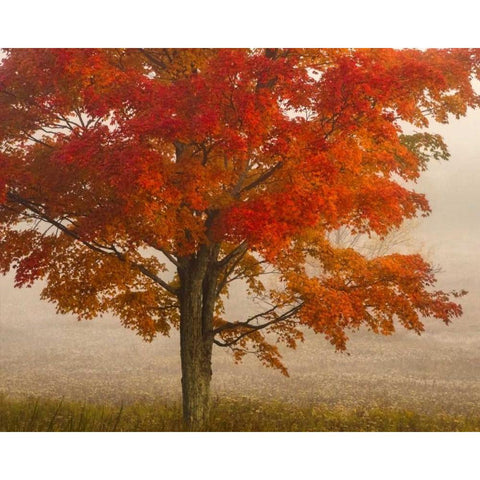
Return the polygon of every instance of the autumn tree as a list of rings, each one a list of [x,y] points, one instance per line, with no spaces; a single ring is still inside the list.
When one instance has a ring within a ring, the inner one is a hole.
[[[57,311],[88,320],[109,311],[147,340],[180,329],[184,420],[191,429],[203,429],[208,413],[213,345],[230,349],[237,361],[252,350],[264,364],[288,373],[281,361],[278,343],[294,348],[307,327],[327,338],[338,351],[346,348],[348,330],[365,326],[376,333],[391,334],[397,324],[420,333],[425,315],[448,322],[462,311],[447,292],[435,290],[433,268],[418,255],[389,254],[371,257],[351,248],[341,248],[330,241],[332,232],[342,227],[355,234],[386,235],[405,220],[429,213],[428,201],[411,187],[431,158],[446,158],[447,152],[441,137],[426,130],[430,118],[443,123],[480,104],[470,83],[480,67],[477,50],[306,49],[15,49],[7,51],[0,67],[0,272],[15,271],[15,287],[29,286],[38,279],[45,280],[41,298],[56,304]],[[225,318],[223,301],[234,281],[245,282],[249,295],[260,299],[265,308],[246,318]],[[273,287],[262,283],[263,275],[274,272],[279,282]],[[322,266],[314,275],[307,265],[312,259]]]

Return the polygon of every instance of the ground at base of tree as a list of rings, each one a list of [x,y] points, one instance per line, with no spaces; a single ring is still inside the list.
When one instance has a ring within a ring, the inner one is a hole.
[[[393,407],[366,407],[350,408],[339,406],[332,407],[321,404],[308,406],[276,401],[262,402],[258,399],[218,399],[213,402],[210,419],[206,430],[218,432],[244,431],[323,432],[418,432],[425,431],[436,432],[459,431],[469,432],[480,431],[480,414],[452,415],[445,413],[426,414]],[[125,405],[99,404],[37,398],[15,399],[0,397],[0,431],[35,431],[132,432],[162,432],[183,431],[182,424],[180,403],[160,401],[149,403],[136,403]]]

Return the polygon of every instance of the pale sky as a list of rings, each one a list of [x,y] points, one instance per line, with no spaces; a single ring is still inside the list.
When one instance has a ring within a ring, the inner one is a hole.
[[[422,175],[417,188],[427,194],[432,210],[431,216],[420,221],[418,233],[426,248],[430,250],[434,262],[441,265],[446,275],[439,275],[440,279],[448,276],[448,283],[452,282],[452,288],[464,288],[470,291],[469,300],[476,301],[480,298],[480,110],[468,112],[467,116],[458,120],[453,119],[449,125],[432,125],[432,130],[443,135],[452,156],[448,162],[431,162],[428,170]]]

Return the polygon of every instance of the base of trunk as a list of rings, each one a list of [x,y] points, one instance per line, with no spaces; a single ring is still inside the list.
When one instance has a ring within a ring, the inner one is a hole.
[[[205,431],[208,423],[210,410],[210,381],[211,375],[196,375],[194,379],[189,376],[182,376],[182,383],[183,407],[183,419],[185,427],[188,431]]]
[[[211,365],[213,338],[211,334],[213,326],[213,316],[216,294],[216,275],[212,269],[208,267],[210,259],[216,256],[206,247],[202,247],[196,255],[179,259],[180,295],[180,342],[182,373],[183,414],[184,422],[187,429],[192,431],[205,430],[209,418],[210,396],[210,383],[212,375]]]

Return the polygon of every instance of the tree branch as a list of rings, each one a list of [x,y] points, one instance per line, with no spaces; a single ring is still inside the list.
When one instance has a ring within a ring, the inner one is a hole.
[[[234,249],[228,254],[218,261],[217,262],[217,266],[220,267],[226,266],[232,259],[238,255],[242,256],[243,255],[247,252],[248,248],[248,244],[246,240],[244,240]]]
[[[244,192],[252,189],[259,185],[265,181],[269,178],[279,169],[283,166],[283,162],[281,161],[274,166],[269,170],[268,170],[261,175],[256,180],[242,188],[239,193],[243,193]]]
[[[150,62],[156,66],[162,68],[160,69],[165,70],[167,69],[167,65],[162,61],[157,58],[146,50],[147,49],[140,48],[139,50]]]
[[[258,325],[251,325],[250,322],[261,317],[266,316],[273,313],[280,306],[275,306],[264,312],[255,315],[243,322],[228,323],[213,330],[213,336],[223,331],[235,329],[239,327],[248,328],[249,330],[239,335],[231,341],[226,342],[222,342],[214,338],[214,343],[219,346],[224,347],[229,347],[250,334],[256,331],[260,330],[277,323],[287,320],[296,314],[301,309],[305,302],[301,302],[301,303],[292,308],[279,316],[265,323]]]
[[[38,205],[11,192],[7,192],[7,199],[12,202],[21,204],[43,220],[44,221],[54,226],[68,236],[78,241],[88,248],[96,252],[116,258],[123,262],[128,263],[133,267],[162,287],[171,294],[176,296],[178,294],[177,290],[148,269],[142,264],[134,262],[128,260],[125,254],[119,251],[115,246],[103,245],[96,242],[90,242],[82,238],[79,234],[48,215]]]
[[[177,267],[179,267],[179,263],[178,261],[173,254],[170,253],[155,242],[150,239],[146,240],[144,239],[145,243],[152,247],[156,250],[163,254],[171,263]]]
[[[53,146],[44,142],[25,132],[25,134],[27,137],[28,138],[36,143],[40,144],[49,148],[54,148]]]

